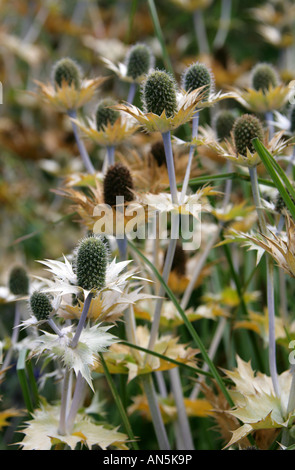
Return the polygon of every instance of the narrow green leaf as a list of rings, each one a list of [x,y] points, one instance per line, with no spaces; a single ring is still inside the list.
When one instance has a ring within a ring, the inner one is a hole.
[[[285,203],[295,221],[295,206],[288,192],[289,191],[292,195],[294,191],[289,181],[287,185],[288,177],[283,177],[284,182],[288,188],[288,191],[285,187],[282,181],[282,174],[283,170],[278,172],[277,164],[271,155],[260,141],[256,137],[252,142],[255,149],[259,155],[264,165],[272,179],[276,187],[283,198]]]
[[[122,404],[122,402],[113,380],[109,371],[106,363],[102,354],[100,352],[100,358],[104,371],[106,378],[110,388],[113,395],[113,397],[117,406],[125,428],[127,434],[130,440],[134,450],[139,450],[139,448],[134,436],[128,417]]]
[[[172,66],[166,46],[163,33],[162,30],[157,12],[157,11],[154,0],[148,0],[148,4],[155,31],[155,33],[158,39],[161,46],[163,57],[164,62],[167,69],[173,76],[174,74],[173,68]]]
[[[30,390],[27,378],[26,369],[26,361],[27,351],[28,350],[24,349],[20,351],[16,367],[18,377],[22,391],[25,404],[27,409],[30,414],[33,413],[34,408],[33,407],[32,398],[31,400]]]

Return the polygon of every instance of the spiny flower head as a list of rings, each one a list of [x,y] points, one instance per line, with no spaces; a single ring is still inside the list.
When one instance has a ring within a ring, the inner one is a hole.
[[[77,282],[79,286],[86,290],[97,290],[101,289],[105,286],[106,276],[106,271],[108,262],[109,252],[107,246],[100,237],[90,236],[81,240],[76,251],[75,258],[75,270],[77,278]]]
[[[278,84],[279,80],[276,72],[272,65],[265,63],[259,63],[253,68],[252,73],[252,86],[256,91],[261,90],[265,92],[271,87],[275,88]]]
[[[110,98],[103,98],[99,103],[96,110],[96,124],[97,130],[101,130],[110,123],[112,126],[118,118],[119,118],[120,114],[118,111],[112,108],[115,104],[114,100]]]
[[[147,74],[154,64],[154,58],[152,52],[145,44],[139,43],[131,47],[128,53],[126,58],[127,76],[135,80],[144,75]]]
[[[201,87],[205,87],[204,90],[204,96],[205,101],[209,97],[213,83],[212,75],[210,71],[206,65],[201,63],[197,62],[188,67],[184,72],[182,78],[182,85],[185,91],[191,91],[197,89]]]
[[[233,132],[235,145],[237,153],[247,156],[247,149],[251,152],[255,152],[252,142],[253,138],[258,138],[259,140],[263,140],[263,128],[260,120],[254,115],[248,114],[244,114],[235,120],[233,128]]]
[[[81,84],[81,75],[79,66],[70,58],[63,58],[57,62],[54,66],[53,71],[53,78],[54,82],[57,86],[61,88],[64,82],[69,86],[73,84],[76,89],[79,89]]]
[[[165,111],[166,116],[169,117],[173,116],[177,112],[176,83],[173,77],[168,72],[159,70],[156,70],[149,73],[142,87],[142,96],[144,105],[146,112],[155,114],[159,116]]]
[[[30,300],[30,306],[33,313],[37,320],[40,321],[47,320],[50,315],[53,311],[53,307],[51,303],[50,299],[47,294],[39,291],[36,291],[31,295]]]
[[[29,291],[29,279],[26,270],[21,266],[16,266],[11,270],[9,278],[9,288],[12,294],[17,295],[27,295]]]
[[[132,191],[134,186],[133,185],[133,180],[131,174],[129,170],[126,166],[121,163],[116,163],[109,167],[104,178],[103,191],[104,189],[104,202],[112,207],[116,206],[116,197],[122,197],[124,203],[131,202],[134,198]]]
[[[218,139],[223,140],[230,137],[230,134],[232,130],[235,121],[235,117],[233,113],[229,110],[221,110],[216,114],[214,125]]]

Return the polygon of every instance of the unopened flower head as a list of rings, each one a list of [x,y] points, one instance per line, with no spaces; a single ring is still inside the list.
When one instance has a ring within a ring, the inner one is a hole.
[[[120,114],[117,110],[113,109],[112,106],[115,105],[115,101],[113,99],[109,98],[104,98],[104,99],[100,101],[97,107],[96,112],[96,126],[98,131],[101,130],[110,123],[112,126],[115,122],[119,118]]]
[[[77,249],[75,260],[75,269],[77,277],[78,285],[84,289],[89,291],[102,289],[105,285],[106,277],[106,272],[109,254],[107,246],[100,237],[92,236],[82,239]]]
[[[127,76],[133,78],[131,79],[136,80],[148,73],[151,68],[153,68],[154,62],[154,57],[149,47],[142,43],[138,43],[131,47],[128,53],[126,58]]]
[[[234,124],[233,129],[234,140],[237,153],[244,155],[247,155],[247,149],[251,152],[255,152],[252,142],[253,138],[263,139],[263,128],[261,123],[259,119],[254,115],[249,114],[245,114],[238,118],[237,118]]]
[[[61,88],[64,83],[70,86],[73,84],[76,89],[79,89],[81,84],[81,74],[79,66],[70,58],[63,58],[56,63],[53,69],[53,78],[54,82],[57,86]]]
[[[214,125],[218,139],[223,140],[230,137],[231,132],[236,118],[232,111],[228,110],[221,110],[216,114]]]
[[[51,302],[50,299],[46,293],[38,291],[34,291],[30,298],[30,305],[32,312],[38,321],[43,321],[48,319],[50,315],[53,311],[53,307]]]
[[[15,295],[27,295],[29,291],[29,279],[26,270],[21,266],[16,266],[11,270],[9,278],[9,288],[11,293]]]
[[[191,91],[205,86],[203,95],[205,100],[209,97],[213,84],[213,77],[211,72],[205,64],[197,62],[198,63],[193,64],[186,69],[182,77],[182,82],[183,88],[187,91]]]
[[[255,90],[260,91],[258,90],[267,91],[271,87],[276,88],[274,87],[278,86],[279,80],[277,74],[274,68],[271,64],[263,63],[259,63],[253,68],[252,73],[252,86]]]
[[[177,105],[176,92],[177,88],[173,77],[166,71],[155,70],[149,73],[142,89],[142,93],[143,101],[146,112],[154,113],[159,116],[165,111],[166,116],[169,117],[173,116],[177,111]]]
[[[124,203],[131,202],[134,198],[133,191],[133,182],[131,174],[128,168],[124,165],[120,163],[116,163],[109,167],[104,179],[103,189],[104,193],[104,202],[112,207],[116,206],[117,197],[121,197]]]

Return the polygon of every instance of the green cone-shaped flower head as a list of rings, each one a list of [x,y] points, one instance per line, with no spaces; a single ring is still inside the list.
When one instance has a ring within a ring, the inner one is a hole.
[[[147,74],[154,64],[154,57],[150,49],[144,44],[138,43],[131,47],[128,53],[126,58],[127,76],[135,80],[144,75]]]
[[[80,89],[81,79],[81,74],[79,66],[70,58],[63,58],[56,63],[53,69],[53,77],[54,83],[56,83],[58,87],[61,87],[64,82],[70,86],[73,84],[76,89]]]
[[[150,112],[160,116],[164,110],[167,117],[172,117],[177,111],[176,89],[176,84],[172,76],[168,72],[157,70],[149,73],[146,80],[143,85],[142,94],[144,105],[146,112]]]
[[[223,140],[229,138],[235,121],[235,117],[233,113],[229,110],[221,110],[216,115],[214,124],[216,132],[218,139]]]
[[[104,182],[103,186],[104,192],[104,202],[112,207],[116,206],[116,197],[122,197],[122,203],[130,202],[135,198],[132,191],[134,187],[132,177],[130,172],[128,168],[124,165],[118,162],[113,165],[109,167],[104,178]]]
[[[237,152],[246,157],[248,148],[250,152],[255,152],[252,142],[253,138],[263,139],[263,128],[260,120],[254,115],[249,114],[245,114],[240,117],[236,119],[233,128],[233,132],[235,145]]]
[[[30,306],[33,313],[37,320],[40,321],[47,320],[53,310],[53,307],[51,303],[50,299],[46,293],[36,291],[31,295],[30,300]]]
[[[252,87],[257,91],[261,90],[264,92],[268,90],[271,86],[276,87],[279,81],[277,74],[273,66],[269,64],[265,63],[259,63],[253,68],[252,73]]]
[[[16,266],[11,270],[9,278],[9,288],[12,294],[17,295],[27,295],[29,291],[29,279],[26,270],[21,266]]]
[[[113,125],[120,115],[119,111],[116,110],[111,107],[115,105],[116,104],[114,100],[110,98],[103,98],[99,103],[96,110],[96,126],[98,131],[103,129],[103,127],[108,125],[109,123]]]
[[[208,99],[210,93],[213,85],[213,81],[211,72],[205,64],[197,62],[197,63],[190,65],[184,72],[182,78],[182,85],[185,91],[192,91],[201,87],[207,87],[203,89],[203,91],[205,100]]]
[[[108,261],[108,250],[106,245],[100,237],[92,236],[83,239],[80,243],[77,249],[75,261],[75,269],[77,277],[77,281],[79,286],[86,290],[97,290],[101,289],[105,286],[106,278],[106,272]]]

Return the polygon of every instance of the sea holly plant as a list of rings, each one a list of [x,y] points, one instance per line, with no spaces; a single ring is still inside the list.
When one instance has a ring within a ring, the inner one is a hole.
[[[109,332],[109,331],[128,306],[145,297],[138,289],[131,293],[127,291],[133,284],[136,277],[134,271],[127,269],[129,261],[117,263],[110,259],[109,250],[105,241],[101,237],[90,236],[81,240],[72,256],[71,262],[64,256],[64,261],[50,260],[41,261],[52,275],[54,279],[43,279],[45,286],[42,290],[35,291],[30,295],[29,302],[31,317],[21,323],[22,328],[38,327],[40,333],[35,340],[31,340],[29,357],[58,361],[63,372],[63,382],[60,405],[53,405],[44,402],[34,414],[24,431],[25,437],[21,444],[24,448],[47,449],[59,442],[73,449],[79,441],[90,447],[95,444],[103,448],[110,445],[123,449],[127,436],[121,433],[99,426],[85,414],[81,414],[86,384],[94,392],[92,372],[98,367],[100,360],[99,355],[120,339]],[[73,303],[80,303],[75,315],[80,315],[77,323],[74,318],[69,324],[63,322],[63,312],[69,312],[74,307]],[[51,430],[45,441],[37,436],[37,430],[41,432],[46,423]],[[113,292],[113,303],[118,303],[118,293],[120,293],[121,308],[115,307],[114,317],[110,313]],[[100,305],[100,315],[87,317],[90,310]],[[74,379],[75,385],[73,397],[70,392],[70,385]],[[94,441],[94,433],[98,434]],[[50,330],[44,328],[47,324]]]

